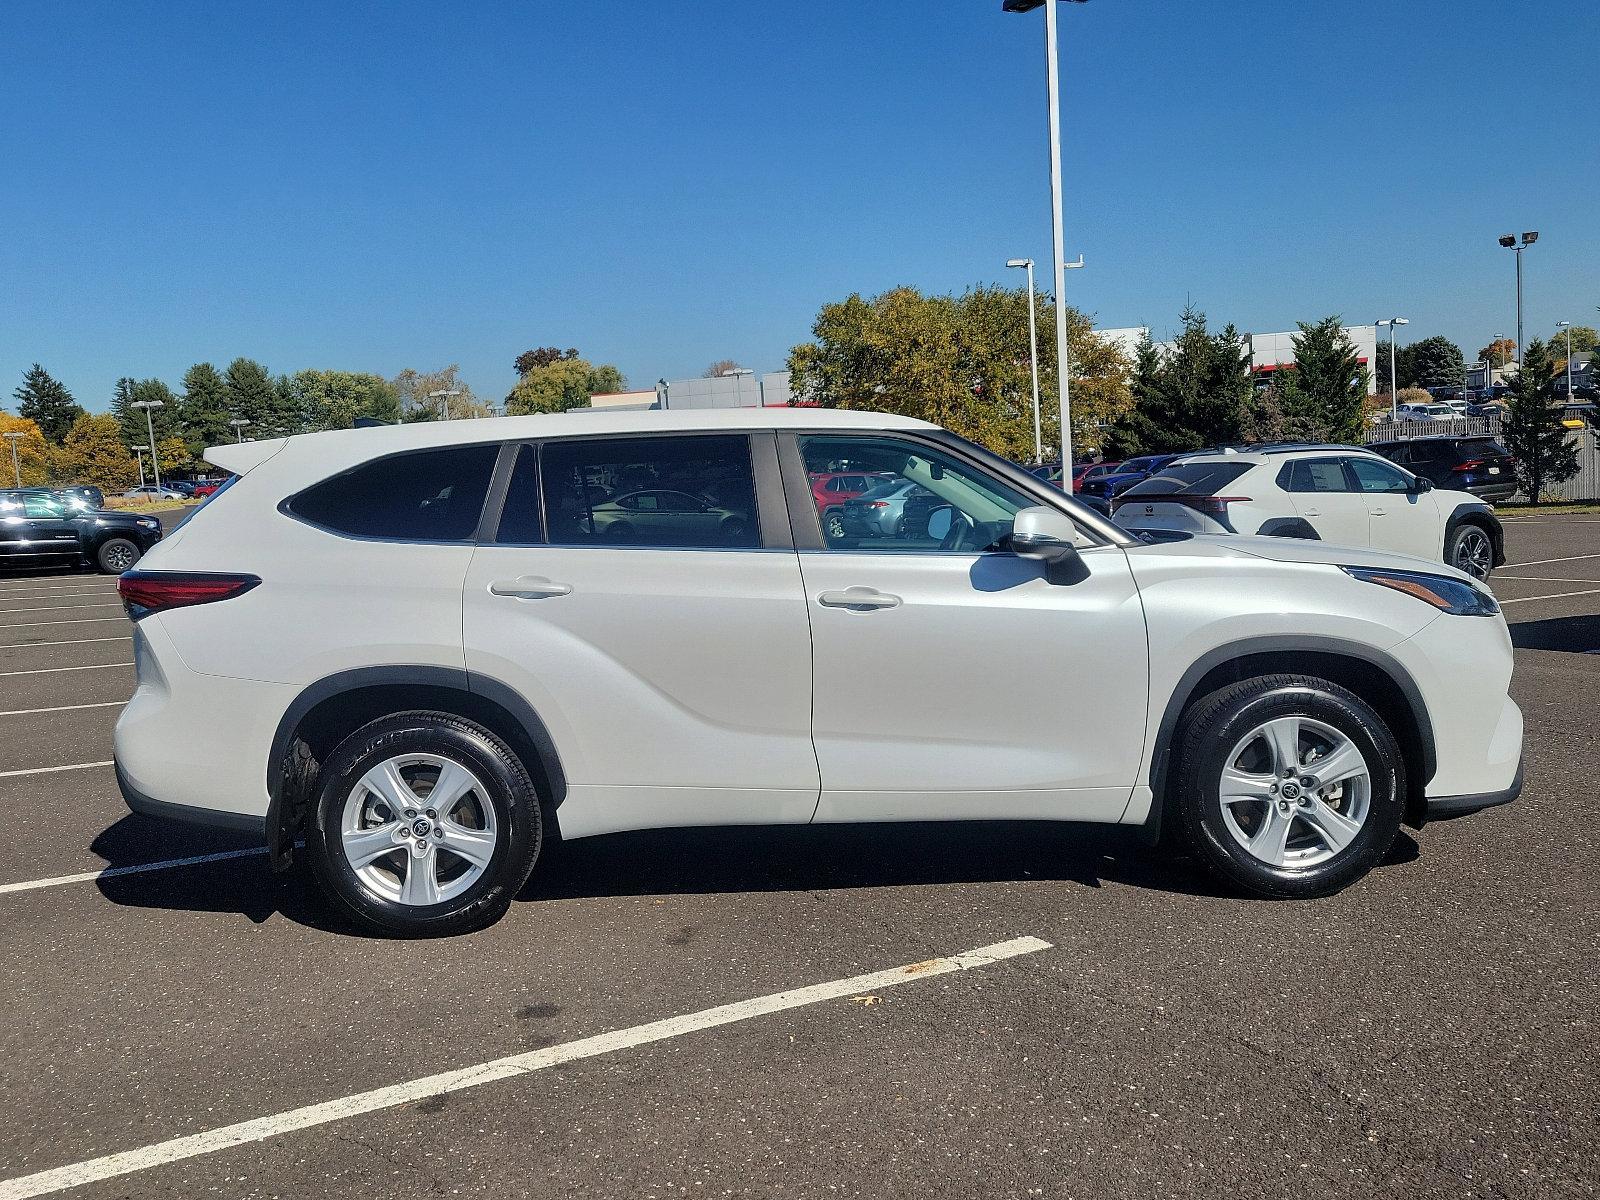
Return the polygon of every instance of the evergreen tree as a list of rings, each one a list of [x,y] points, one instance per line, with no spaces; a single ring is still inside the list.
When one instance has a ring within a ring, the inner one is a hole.
[[[224,374],[228,410],[237,418],[249,422],[248,432],[250,436],[265,439],[299,431],[297,422],[293,428],[284,428],[282,419],[286,409],[293,405],[281,396],[267,370],[258,362],[240,357],[231,362]]]
[[[1536,503],[1540,501],[1545,487],[1572,478],[1579,469],[1576,446],[1562,423],[1562,408],[1556,404],[1558,392],[1554,376],[1555,358],[1548,343],[1536,338],[1525,347],[1524,360],[1508,385],[1507,412],[1501,427],[1501,438],[1517,461],[1517,473],[1527,495]]]
[[[1121,460],[1148,453],[1154,433],[1154,409],[1162,364],[1160,352],[1156,348],[1147,329],[1136,346],[1129,388],[1132,398],[1132,407],[1112,423],[1105,439],[1104,454],[1105,460]]]
[[[136,380],[125,377],[118,380],[111,404],[111,414],[117,418],[123,442],[128,446],[149,447],[151,430],[157,442],[176,435],[181,428],[182,420],[178,398],[165,383],[158,379]],[[133,407],[134,402],[160,402],[161,407],[150,409],[148,424],[145,410]]]
[[[208,447],[233,441],[233,432],[229,422],[232,416],[229,410],[229,393],[224,379],[211,363],[203,362],[192,365],[183,377],[184,392],[180,406],[182,432],[191,453],[198,456]]]
[[[1361,412],[1371,377],[1336,315],[1310,325],[1301,322],[1293,341],[1295,365],[1283,383],[1283,413],[1288,433],[1298,439],[1358,442],[1362,432]]]
[[[47,440],[57,445],[61,444],[77,418],[85,412],[65,387],[35,362],[24,375],[24,382],[13,393],[19,403],[18,416],[36,423]]]

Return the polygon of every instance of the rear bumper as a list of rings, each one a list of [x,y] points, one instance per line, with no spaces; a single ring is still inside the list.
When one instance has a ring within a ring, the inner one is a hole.
[[[157,800],[139,791],[132,785],[119,762],[114,764],[117,783],[122,796],[130,811],[138,814],[185,824],[249,834],[265,840],[266,817],[222,810],[209,809]]]
[[[1431,797],[1426,800],[1425,815],[1427,821],[1445,820],[1465,816],[1493,807],[1510,803],[1517,799],[1523,789],[1524,773],[1524,760],[1519,758],[1514,776],[1509,787],[1501,791],[1444,797]]]

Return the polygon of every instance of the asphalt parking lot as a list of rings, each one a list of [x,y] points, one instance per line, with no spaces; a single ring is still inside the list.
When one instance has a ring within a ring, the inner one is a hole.
[[[1235,899],[1113,830],[1022,826],[695,832],[618,836],[565,845],[502,922],[474,936],[426,943],[368,940],[331,922],[299,876],[273,877],[251,845],[227,835],[185,832],[125,812],[110,769],[112,723],[133,685],[129,631],[108,576],[0,576],[0,926],[6,1019],[0,1026],[0,1200],[26,1196],[1054,1196],[1590,1196],[1600,1187],[1599,839],[1590,813],[1600,768],[1600,515],[1508,521],[1508,566],[1492,579],[1519,645],[1514,693],[1528,720],[1528,784],[1518,804],[1403,836],[1390,862],[1343,895],[1308,904]],[[448,1087],[406,1084],[449,1071]]]

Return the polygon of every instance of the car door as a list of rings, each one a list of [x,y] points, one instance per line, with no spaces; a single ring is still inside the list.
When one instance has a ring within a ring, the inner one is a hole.
[[[1415,490],[1413,475],[1390,463],[1375,457],[1351,455],[1344,460],[1353,487],[1365,503],[1368,515],[1368,544],[1373,547],[1435,560],[1443,555],[1443,533],[1437,503],[1432,493]]]
[[[1084,545],[1085,576],[1069,584],[1048,583],[1043,565],[1003,549],[1016,510],[1049,502],[993,473],[958,443],[908,435],[784,434],[780,439],[812,629],[814,693],[813,735],[823,786],[818,821],[1042,818],[1116,820],[1127,805],[1142,750],[1147,697],[1146,635],[1140,600],[1124,553],[1117,545]],[[842,458],[861,463],[931,491],[938,503],[906,505],[905,520],[918,526],[891,540],[826,532],[805,483],[807,466]]]
[[[80,536],[78,528],[64,504],[52,497],[34,493],[24,493],[21,498],[21,521],[13,524],[12,533],[21,544],[19,548],[27,556],[76,556],[80,550]]]
[[[1293,460],[1280,469],[1279,483],[1291,496],[1297,512],[1313,529],[1320,540],[1337,544],[1356,546],[1367,546],[1369,517],[1365,498],[1356,492],[1339,456]]]
[[[806,822],[815,810],[820,781],[811,738],[811,648],[802,580],[789,531],[772,434],[679,434],[557,439],[514,447],[515,463],[502,463],[504,496],[492,535],[479,540],[466,577],[462,611],[466,666],[475,687],[508,689],[529,704],[548,729],[568,783],[557,817],[565,836],[669,825]],[[712,494],[731,513],[725,520],[660,525],[652,545],[623,545],[596,532],[587,515],[594,495],[631,491]]]

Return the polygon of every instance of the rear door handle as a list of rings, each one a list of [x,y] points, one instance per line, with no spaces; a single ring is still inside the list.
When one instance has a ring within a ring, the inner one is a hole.
[[[896,607],[902,602],[900,597],[880,592],[870,587],[853,587],[842,591],[823,592],[818,597],[818,603],[824,606],[849,609],[857,611],[866,611]]]
[[[488,589],[493,595],[528,600],[559,597],[570,594],[573,590],[571,585],[552,581],[544,577],[536,576],[524,576],[513,580],[504,580],[491,583]]]
[[[1386,515],[1387,510],[1383,508],[1374,508],[1369,509],[1369,513],[1374,516],[1379,516]]]
[[[1303,515],[1309,517],[1313,517],[1322,515],[1319,508],[1308,508],[1301,510]]]

